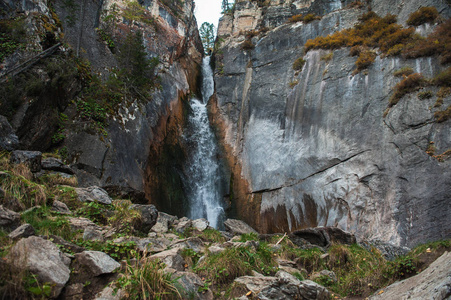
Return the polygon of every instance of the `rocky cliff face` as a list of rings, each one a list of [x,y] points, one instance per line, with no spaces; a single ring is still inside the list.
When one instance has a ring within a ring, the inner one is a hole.
[[[85,1],[56,1],[22,1],[18,3],[11,1],[2,3],[4,12],[8,12],[10,16],[21,16],[27,23],[42,24],[42,34],[28,32],[28,36],[36,37],[37,52],[44,50],[43,41],[46,34],[63,42],[57,53],[61,57],[65,53],[75,61],[68,69],[77,69],[76,74],[57,88],[58,93],[47,89],[35,97],[19,97],[18,104],[10,109],[8,117],[16,131],[24,148],[46,151],[58,149],[75,168],[81,185],[101,185],[110,191],[143,202],[151,201],[157,204],[173,201],[183,201],[181,194],[169,195],[166,191],[179,190],[177,173],[172,169],[183,157],[183,152],[177,145],[186,112],[184,104],[190,94],[197,92],[197,83],[203,51],[196,25],[193,1],[136,1],[107,0]],[[86,93],[80,81],[90,84],[89,69],[105,81],[120,65],[119,42],[123,42],[129,32],[139,32],[142,37],[144,49],[148,57],[158,62],[150,80],[154,80],[154,87],[147,98],[122,97],[112,111],[87,101],[86,109],[80,106],[79,99],[86,99]],[[3,71],[8,71],[35,54],[25,51],[17,51],[5,61]],[[53,78],[47,70],[48,63],[41,61],[27,73],[43,74],[42,82],[52,82]],[[83,116],[83,110],[89,114],[101,112],[101,126],[97,126],[98,120],[86,120]],[[179,161],[166,158],[163,154],[177,156]],[[26,25],[27,31],[34,27]],[[59,135],[58,143],[53,139]],[[169,148],[174,151],[162,151]]]
[[[292,68],[293,62],[304,55],[304,45],[307,40],[352,27],[369,7],[379,15],[397,14],[399,23],[404,25],[409,15],[422,6],[435,6],[443,19],[450,18],[451,9],[441,1],[370,1],[361,7],[341,1],[288,1],[237,1],[235,11],[220,20],[219,31],[221,45],[216,54],[216,94],[211,103],[211,109],[231,170],[231,193],[241,217],[263,232],[284,232],[306,227],[325,226],[336,226],[356,233],[360,239],[376,239],[402,245],[412,245],[422,241],[445,238],[451,236],[451,224],[448,219],[450,213],[451,177],[449,160],[439,161],[425,153],[433,141],[437,155],[451,149],[450,121],[436,123],[434,116],[438,88],[430,86],[431,98],[419,100],[416,93],[409,94],[385,114],[394,85],[401,80],[392,74],[406,65],[430,79],[444,69],[436,57],[409,59],[379,55],[367,71],[353,75],[356,58],[349,56],[349,47],[333,51],[319,50],[309,51],[304,58],[306,62],[301,71],[297,72]],[[312,22],[287,23],[289,16],[312,13],[323,17]],[[426,24],[415,29],[421,34],[429,33],[435,26]],[[448,107],[451,101],[449,96],[444,99],[443,108]]]

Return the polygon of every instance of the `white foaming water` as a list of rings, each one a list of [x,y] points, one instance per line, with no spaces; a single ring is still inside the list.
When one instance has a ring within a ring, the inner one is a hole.
[[[224,211],[222,203],[221,182],[221,175],[219,161],[219,152],[216,144],[214,135],[209,122],[206,105],[208,100],[214,91],[214,87],[213,74],[210,65],[210,57],[205,57],[203,61],[202,70],[203,79],[202,86],[202,95],[203,101],[196,99],[191,99],[190,104],[192,110],[189,121],[188,127],[188,131],[185,137],[190,145],[190,157],[186,166],[187,194],[190,207],[189,218],[193,219],[202,218],[206,218],[212,227],[217,228],[221,220],[224,216]]]

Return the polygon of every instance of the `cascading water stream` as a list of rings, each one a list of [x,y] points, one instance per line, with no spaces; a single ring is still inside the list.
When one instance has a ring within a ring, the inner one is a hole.
[[[224,216],[224,212],[221,189],[221,175],[220,164],[218,160],[219,153],[215,138],[209,122],[206,105],[208,100],[214,92],[214,88],[213,73],[210,66],[210,57],[205,57],[203,61],[202,70],[203,79],[202,86],[202,100],[193,98],[190,102],[191,112],[185,137],[190,147],[190,157],[185,168],[187,195],[189,203],[189,210],[188,215],[190,219],[206,218],[212,227],[217,228],[222,224],[220,221]]]

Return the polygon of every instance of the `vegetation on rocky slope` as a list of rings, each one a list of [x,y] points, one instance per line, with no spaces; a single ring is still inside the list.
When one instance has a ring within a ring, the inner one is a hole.
[[[206,293],[211,291],[215,299],[229,299],[248,291],[234,280],[239,277],[258,273],[267,276],[273,276],[281,269],[291,273],[300,280],[310,279],[326,287],[338,297],[351,296],[367,296],[379,289],[397,280],[409,277],[422,270],[445,250],[451,247],[450,241],[442,241],[419,246],[410,252],[391,261],[387,261],[378,249],[372,246],[332,244],[328,249],[307,244],[301,247],[285,235],[260,236],[254,233],[233,236],[210,228],[197,228],[191,220],[185,220],[161,221],[154,226],[168,226],[166,230],[141,231],[141,213],[130,206],[130,201],[116,200],[111,205],[98,202],[81,202],[74,188],[76,180],[51,173],[36,175],[24,164],[10,164],[10,154],[3,152],[0,158],[1,174],[1,206],[20,212],[22,223],[30,224],[39,236],[52,240],[62,251],[71,255],[88,250],[101,251],[118,261],[123,260],[123,265],[114,276],[95,277],[77,264],[77,259],[72,261],[70,285],[83,283],[83,292],[88,299],[108,284],[128,299],[160,298],[165,299],[184,299],[189,294],[178,276],[196,276],[201,283],[192,293]],[[2,270],[0,274],[0,291],[13,299],[48,298],[52,290],[52,284],[40,281],[34,273],[26,269],[17,270],[6,262],[7,255],[19,240],[8,237],[8,229],[4,226],[0,231],[0,251]],[[74,228],[73,218],[85,217],[102,232],[103,239],[89,239],[86,235],[86,229]],[[55,200],[66,204],[72,214],[64,214],[54,210]],[[181,258],[169,260],[162,255],[160,261],[152,255],[159,255],[166,250],[175,251],[171,254]],[[138,246],[144,241],[148,241],[147,247]],[[160,249],[157,242],[164,242]]]

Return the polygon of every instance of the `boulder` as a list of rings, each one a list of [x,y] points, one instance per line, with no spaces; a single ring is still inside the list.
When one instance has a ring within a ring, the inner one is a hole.
[[[260,293],[258,293],[257,298],[266,300],[267,299],[281,299],[279,300],[288,299],[294,299],[317,300],[326,300],[330,299],[330,292],[325,288],[319,285],[312,281],[308,280],[301,281],[292,275],[284,271],[279,271],[276,275],[276,280],[266,287],[262,289]]]
[[[159,237],[155,238],[144,238],[140,239],[137,243],[137,247],[139,251],[144,252],[159,252],[164,251],[168,249],[169,245],[171,245],[171,241],[163,237]]]
[[[102,242],[105,240],[103,235],[101,231],[97,229],[91,227],[87,227],[84,231],[83,236],[83,240],[88,241],[86,240],[93,241],[98,241]]]
[[[204,230],[208,228],[209,224],[209,223],[206,219],[202,218],[201,219],[197,219],[192,221],[192,227],[193,227],[199,231],[203,232]]]
[[[84,231],[87,228],[91,228],[99,230],[101,230],[101,227],[100,227],[96,224],[90,220],[86,218],[80,217],[77,218],[73,217],[68,217],[68,220],[72,230],[75,231],[80,230]]]
[[[83,299],[83,287],[84,289],[83,283],[76,283],[66,286],[66,287],[63,294],[63,298],[66,300],[76,300]]]
[[[108,205],[112,203],[112,199],[109,196],[107,192],[103,189],[97,186],[90,186],[92,187],[82,188],[75,188],[76,194],[77,192],[78,197],[81,202],[94,202],[96,201],[103,204],[107,204]]]
[[[269,286],[278,279],[276,277],[264,276],[265,277],[257,276],[258,277],[252,276],[242,276],[235,279],[234,282],[240,284],[244,285],[248,290],[255,294],[261,293],[260,292],[260,291]]]
[[[450,299],[451,293],[451,252],[446,252],[427,268],[423,272],[402,281],[397,282],[377,292],[368,299],[372,300],[399,299],[421,300],[426,299],[440,300]]]
[[[323,271],[313,273],[309,278],[312,280],[319,279],[317,278],[323,277],[327,277],[330,281],[334,282],[338,282],[336,274],[332,271],[326,270],[321,270]]]
[[[129,207],[133,209],[137,210],[141,212],[141,220],[139,223],[140,228],[136,228],[144,232],[147,232],[156,224],[158,216],[158,211],[154,205],[148,205],[134,204]]]
[[[162,261],[167,267],[174,269],[178,271],[184,271],[186,262],[180,254],[180,249],[176,248],[168,250],[150,256],[150,259],[158,259]]]
[[[48,238],[44,237],[44,238],[49,239],[55,243],[61,246],[62,251],[75,253],[79,253],[84,251],[85,250],[84,248],[70,242],[69,242],[58,236],[52,235],[51,234]]]
[[[8,235],[8,237],[14,240],[21,239],[19,238],[24,238],[35,235],[35,231],[33,227],[29,224],[24,224],[22,225],[13,231]]]
[[[159,212],[156,224],[151,228],[152,231],[158,233],[164,233],[168,232],[170,228],[174,223],[177,219],[177,217],[161,212]]]
[[[38,151],[32,151],[16,150],[11,153],[10,162],[10,163],[15,164],[24,164],[28,166],[31,172],[35,173],[40,171],[41,169],[41,165],[42,153]]]
[[[19,140],[12,127],[5,116],[0,115],[0,150],[3,150],[12,151],[17,149],[19,145]]]
[[[180,219],[175,228],[177,232],[183,234],[185,231],[186,230],[192,226],[192,220],[189,219],[185,217]]]
[[[72,213],[65,203],[62,202],[57,200],[54,200],[52,206],[51,210],[59,213],[62,214],[71,215]]]
[[[0,205],[0,227],[6,230],[10,231],[16,229],[20,224],[20,214],[8,209],[3,207],[3,205]]]
[[[48,240],[35,236],[31,236],[17,242],[11,249],[6,258],[7,262],[13,265],[19,269],[26,269],[37,276],[37,279],[42,283],[52,283],[52,289],[51,294],[55,299],[59,294],[69,279],[70,275],[70,268],[69,270],[70,259],[65,256],[58,248],[55,244]]]
[[[199,276],[193,273],[189,272],[175,272],[172,276],[182,288],[180,291],[183,300],[184,299],[209,300],[214,299],[213,294],[210,289],[205,287],[205,282],[203,282]]]
[[[381,253],[386,259],[391,261],[395,259],[400,256],[405,255],[411,250],[410,248],[403,246],[398,246],[392,243],[379,240],[372,240],[368,241],[363,241],[359,243],[363,246],[363,247],[369,251],[371,251],[371,248],[374,247],[380,251]]]
[[[120,264],[112,258],[107,254],[103,252],[97,251],[85,251],[76,254],[75,257],[78,262],[88,268],[91,273],[95,276],[99,276],[99,275],[112,273],[120,267]]]
[[[70,167],[66,165],[59,159],[51,157],[43,159],[42,158],[41,165],[42,169],[44,170],[48,170],[52,171],[65,173],[68,174],[73,175],[76,173]]]
[[[94,300],[117,300],[124,299],[126,296],[126,294],[120,289],[116,291],[111,287],[107,286],[99,293],[95,296]]]
[[[240,220],[232,219],[227,219],[224,223],[225,229],[235,235],[239,235],[253,233],[258,233],[254,229],[244,222]]]

